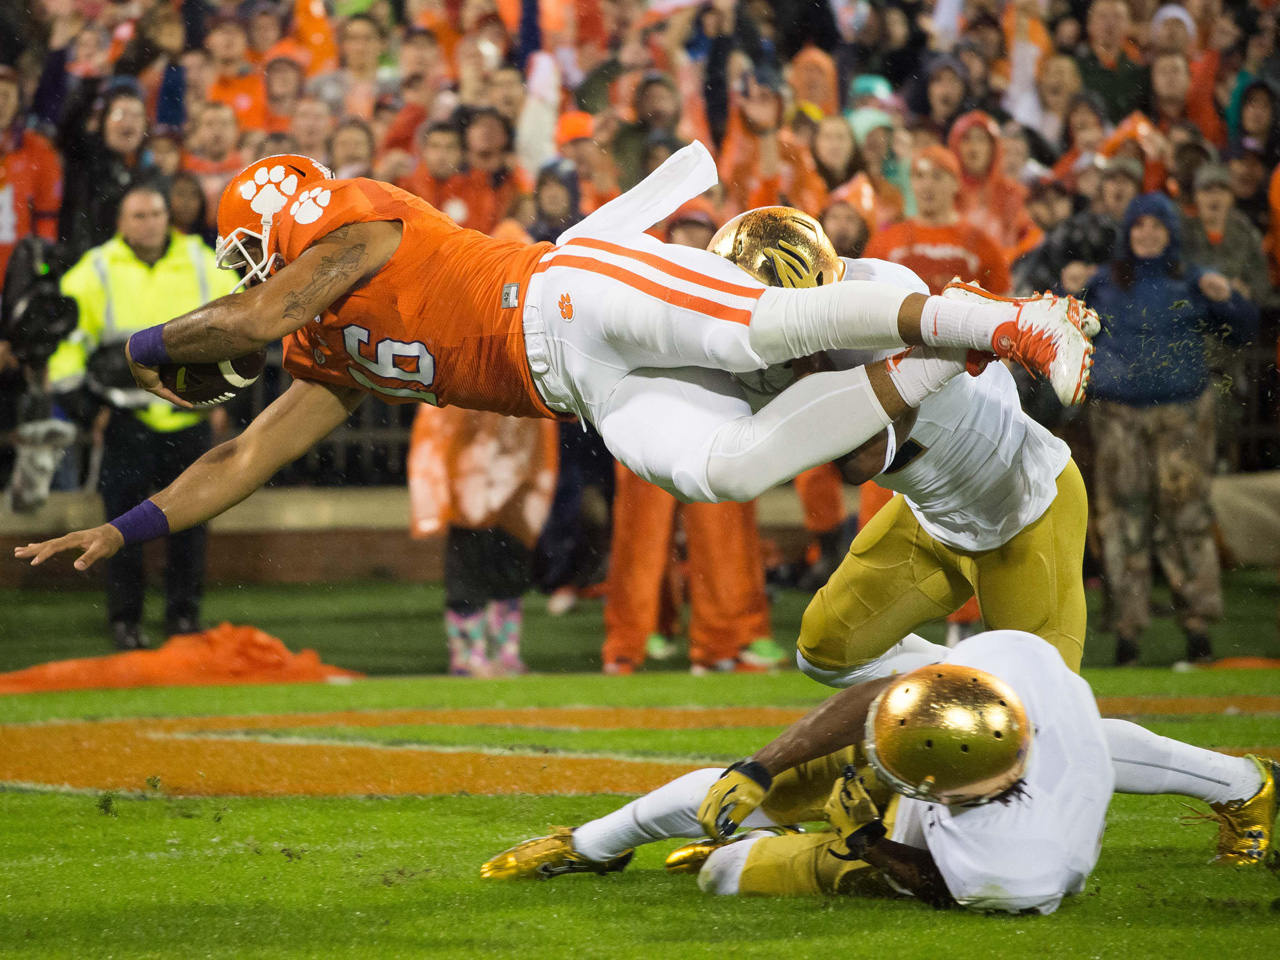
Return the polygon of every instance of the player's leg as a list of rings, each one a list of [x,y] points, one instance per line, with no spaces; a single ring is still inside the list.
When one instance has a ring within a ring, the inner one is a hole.
[[[690,501],[748,501],[802,471],[848,453],[878,434],[891,422],[865,368],[816,374],[798,381],[753,415],[742,388],[727,373],[701,368],[686,368],[678,370],[638,370],[624,376],[597,412],[597,425],[611,453],[638,475]]]
[[[581,856],[597,862],[604,862],[640,845],[675,838],[700,838],[706,835],[697,818],[698,811],[710,788],[724,773],[724,768],[706,768],[682,776],[611,813],[573,829],[574,848]],[[742,827],[744,831],[778,824],[764,811],[755,811],[746,818]]]
[[[924,532],[902,497],[895,497],[859,533],[838,570],[813,598],[804,615],[796,660],[803,671],[823,683],[841,687],[938,661],[947,651],[910,633],[921,624],[945,616],[960,606],[973,594],[970,586],[944,550]]]
[[[1057,648],[1069,668],[1078,672],[1081,661],[1087,615],[1082,570],[1088,515],[1087,497],[1081,473],[1073,461],[1069,462],[1057,479],[1057,495],[1044,514],[1001,547],[972,557],[972,563],[962,565],[970,571],[984,621],[989,630],[1021,630],[1041,637]]]
[[[1114,771],[1116,792],[1143,794],[1176,794],[1207,802],[1219,825],[1216,862],[1231,864],[1261,864],[1271,847],[1278,804],[1276,779],[1280,776],[1280,763],[1253,756],[1235,757],[1163,737],[1133,723],[1115,719],[1102,720]]]

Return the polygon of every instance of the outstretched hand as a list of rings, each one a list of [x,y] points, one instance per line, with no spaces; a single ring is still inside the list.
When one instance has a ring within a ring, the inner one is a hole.
[[[181,398],[163,385],[157,367],[150,367],[135,363],[130,352],[128,343],[126,343],[126,351],[131,373],[138,387],[181,408],[188,409],[194,409],[191,403]]]
[[[78,570],[87,570],[98,560],[112,557],[124,544],[123,536],[117,528],[109,523],[91,529],[73,532],[59,538],[15,548],[14,554],[17,559],[31,559],[31,566],[37,566],[60,552],[79,549],[83,552],[73,565]]]

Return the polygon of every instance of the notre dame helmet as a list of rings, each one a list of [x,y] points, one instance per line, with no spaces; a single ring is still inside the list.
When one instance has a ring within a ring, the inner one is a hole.
[[[730,220],[716,233],[709,245],[710,251],[729,260],[766,285],[780,287],[813,287],[835,283],[843,276],[844,265],[817,219],[797,209],[783,206],[770,206],[747,211]]]
[[[865,747],[868,759],[882,781],[904,796],[949,805],[975,805],[989,802],[1015,785],[1025,772],[1033,735],[1022,702],[1008,684],[984,671],[952,664],[937,664],[903,674],[881,692],[872,703],[866,720]]]

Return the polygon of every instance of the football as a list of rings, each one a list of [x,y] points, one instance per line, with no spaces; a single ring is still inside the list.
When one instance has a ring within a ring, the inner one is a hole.
[[[265,366],[266,353],[264,348],[236,359],[211,363],[171,363],[158,368],[163,385],[198,409],[221,404],[255,383]]]

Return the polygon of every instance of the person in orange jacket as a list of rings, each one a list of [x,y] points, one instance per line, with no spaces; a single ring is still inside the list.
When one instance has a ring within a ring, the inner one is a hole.
[[[670,654],[660,633],[675,520],[678,511],[689,548],[687,582],[691,611],[688,632],[693,673],[723,670],[756,670],[778,665],[785,657],[772,639],[762,555],[754,503],[695,503],[682,506],[670,494],[617,464],[610,563],[606,585],[604,673],[630,674],[643,663],[651,649],[657,659]],[[719,226],[703,206],[692,202],[675,213],[667,224],[667,242],[705,248]]]

